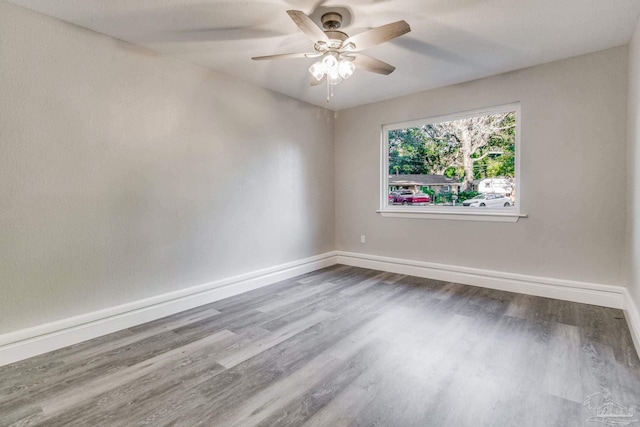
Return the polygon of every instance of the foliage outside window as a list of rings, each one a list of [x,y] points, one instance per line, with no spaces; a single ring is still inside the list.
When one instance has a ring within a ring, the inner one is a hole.
[[[382,210],[432,211],[462,213],[516,213],[519,207],[517,147],[520,109],[518,103],[504,106],[445,116],[383,126],[383,173],[381,197]]]

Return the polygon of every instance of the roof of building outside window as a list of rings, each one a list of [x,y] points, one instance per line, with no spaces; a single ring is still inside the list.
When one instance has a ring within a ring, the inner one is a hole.
[[[458,182],[442,175],[426,174],[400,174],[398,175],[389,175],[388,180],[389,185],[448,185],[461,184]]]

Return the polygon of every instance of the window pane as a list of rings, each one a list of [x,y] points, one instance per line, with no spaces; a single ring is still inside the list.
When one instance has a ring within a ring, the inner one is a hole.
[[[410,205],[445,206],[461,208],[475,207],[503,209],[515,206],[516,180],[516,109],[488,114],[472,115],[445,121],[434,121],[427,119],[422,123],[414,123],[409,127],[387,127],[388,179],[386,191],[389,205]],[[428,200],[415,196],[425,194]]]

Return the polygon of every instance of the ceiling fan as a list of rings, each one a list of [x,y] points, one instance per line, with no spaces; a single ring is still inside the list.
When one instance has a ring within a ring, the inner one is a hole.
[[[319,28],[303,11],[294,10],[286,11],[302,32],[314,42],[314,52],[300,53],[290,53],[253,57],[252,60],[263,60],[322,57],[319,61],[314,63],[309,69],[311,76],[311,85],[315,86],[327,81],[327,103],[333,95],[333,86],[340,83],[351,76],[357,68],[384,75],[388,75],[394,71],[395,67],[378,59],[359,53],[361,51],[396,38],[411,31],[409,24],[403,20],[377,27],[352,36],[340,31],[343,18],[341,13],[334,11],[330,11],[322,15],[321,22],[324,29]]]

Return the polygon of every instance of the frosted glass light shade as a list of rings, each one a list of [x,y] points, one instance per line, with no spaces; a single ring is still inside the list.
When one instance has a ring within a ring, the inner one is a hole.
[[[337,69],[333,69],[335,70],[330,70],[327,74],[327,80],[330,85],[336,85],[342,82],[344,80],[343,79]]]
[[[319,62],[314,63],[309,69],[310,74],[317,80],[320,81],[323,77],[325,73],[326,69],[323,63],[319,61]]]
[[[338,66],[338,72],[342,78],[347,79],[353,74],[356,68],[354,63],[348,60],[341,60]]]
[[[322,63],[328,72],[329,71],[336,70],[338,66],[338,59],[336,58],[336,54],[332,52],[328,52],[330,53],[326,53],[322,60]]]

